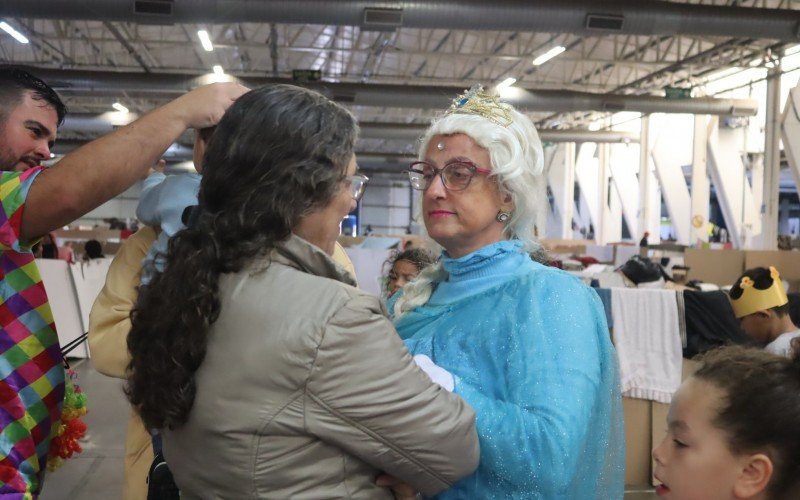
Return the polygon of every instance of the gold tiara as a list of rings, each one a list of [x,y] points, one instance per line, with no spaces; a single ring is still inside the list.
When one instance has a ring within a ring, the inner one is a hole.
[[[497,124],[504,127],[508,127],[513,123],[513,119],[511,115],[511,108],[506,104],[500,102],[497,96],[491,95],[485,92],[482,85],[476,84],[463,94],[454,99],[450,107],[444,115],[457,114],[467,114],[481,116],[488,119]]]

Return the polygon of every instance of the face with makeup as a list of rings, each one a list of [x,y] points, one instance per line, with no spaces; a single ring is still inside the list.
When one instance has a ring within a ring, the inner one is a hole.
[[[429,141],[424,160],[433,167],[439,169],[455,162],[463,162],[474,165],[477,169],[465,189],[459,190],[450,189],[443,184],[440,174],[433,176],[427,188],[423,191],[422,204],[424,221],[429,235],[438,243],[443,246],[451,257],[458,258],[504,238],[504,224],[496,219],[499,211],[511,212],[513,207],[510,197],[502,195],[496,180],[481,171],[491,171],[491,162],[488,150],[480,146],[469,136],[461,133],[450,135],[435,135]]]

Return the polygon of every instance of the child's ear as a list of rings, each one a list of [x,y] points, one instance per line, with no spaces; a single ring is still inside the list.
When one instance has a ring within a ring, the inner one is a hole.
[[[742,457],[742,469],[734,485],[733,491],[736,498],[745,499],[756,498],[756,496],[765,492],[773,473],[773,464],[771,460],[767,455],[759,453],[760,454],[746,455]]]
[[[768,310],[760,310],[753,313],[753,314],[757,316],[760,319],[769,319],[772,313]]]

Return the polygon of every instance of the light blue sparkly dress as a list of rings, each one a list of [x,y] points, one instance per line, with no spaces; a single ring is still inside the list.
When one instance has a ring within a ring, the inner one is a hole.
[[[443,255],[442,264],[450,277],[438,284],[428,303],[405,314],[394,322],[412,354],[425,354],[456,377],[455,391],[475,409],[482,456],[477,471],[436,497],[440,499],[622,499],[624,478],[624,431],[616,354],[610,340],[602,305],[594,291],[566,272],[532,262],[518,241],[500,241],[456,260]]]

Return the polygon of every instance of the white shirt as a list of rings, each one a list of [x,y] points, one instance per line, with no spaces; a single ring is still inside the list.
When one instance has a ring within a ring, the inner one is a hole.
[[[765,350],[774,354],[781,356],[790,357],[792,352],[791,345],[791,340],[800,335],[800,330],[788,332],[781,335],[765,347]]]

